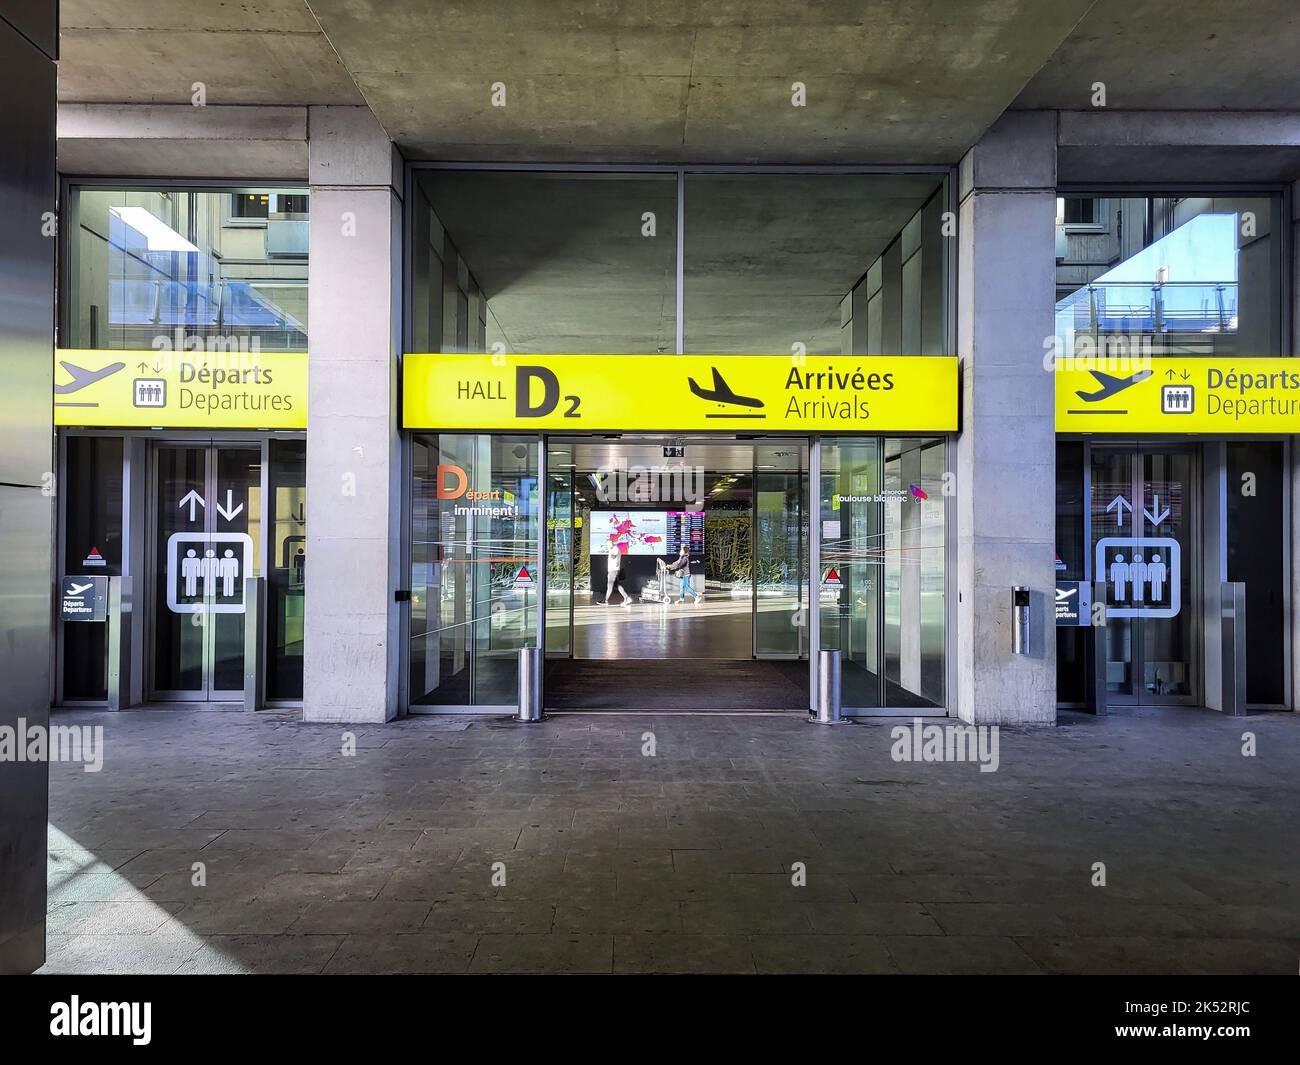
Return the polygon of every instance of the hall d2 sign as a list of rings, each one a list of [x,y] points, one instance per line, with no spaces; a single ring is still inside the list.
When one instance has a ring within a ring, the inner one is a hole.
[[[54,422],[56,426],[89,427],[232,428],[306,429],[307,403],[307,352],[57,350],[54,371]]]
[[[454,430],[570,431],[676,430],[824,432],[950,432],[958,426],[958,371],[956,358],[912,356],[886,357],[806,356],[580,355],[407,354],[404,359],[403,427]]]
[[[1055,427],[1058,432],[1133,433],[1172,434],[1300,433],[1300,361],[1289,358],[1152,358],[1115,369],[1099,358],[1095,368],[1083,359],[1058,365],[1055,376],[1056,414]]]

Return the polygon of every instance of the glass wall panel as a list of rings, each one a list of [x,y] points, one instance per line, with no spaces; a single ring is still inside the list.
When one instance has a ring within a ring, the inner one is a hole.
[[[684,188],[684,350],[689,353],[789,354],[799,344],[810,355],[941,354],[945,352],[945,258],[949,242],[943,238],[942,214],[946,207],[944,178],[937,175],[687,173]]]
[[[1084,445],[1078,442],[1057,442],[1056,449],[1056,574],[1058,580],[1077,581],[1087,579],[1084,521]],[[1077,626],[1061,626],[1056,628],[1057,659],[1057,704],[1082,704],[1085,698],[1087,630]]]
[[[109,189],[86,186],[71,190],[71,212],[75,227],[69,242],[69,287],[64,347],[132,349],[203,347],[209,350],[305,350],[307,339],[307,293],[309,198],[307,189]]]
[[[1283,443],[1274,441],[1228,443],[1227,498],[1227,580],[1246,584],[1247,700],[1248,704],[1282,706],[1286,701],[1286,570],[1285,501],[1288,496]]]
[[[76,576],[93,575],[120,576],[122,572],[123,444],[121,438],[68,436],[66,440],[66,470],[62,491],[64,498],[64,554],[60,575]],[[63,695],[67,700],[103,700],[107,695],[106,625],[98,623],[63,623]]]
[[[807,523],[806,503],[807,475],[804,465],[806,448],[802,443],[756,444],[754,509],[755,587],[754,656],[799,656],[806,653],[806,626],[803,622],[805,608]]]
[[[303,642],[306,547],[305,467],[306,441],[273,439],[269,443],[269,480],[268,525],[270,536],[268,561],[266,639],[266,697],[278,700],[301,700],[303,692]]]
[[[411,552],[410,705],[509,705],[517,700],[517,648],[537,643],[539,496],[537,481],[538,447],[537,438],[470,434],[416,434],[413,440]]]
[[[509,353],[655,353],[675,351],[677,177],[671,173],[645,174],[427,170],[417,172],[414,183],[412,325],[412,350],[449,352],[498,350]]]
[[[943,707],[945,695],[945,512],[943,491],[944,441],[935,439],[836,438],[822,441],[820,634],[822,648],[842,651],[842,702],[848,708],[899,707]]]
[[[1057,295],[1057,334],[1066,356],[1268,356],[1282,353],[1282,222],[1278,196],[1189,195],[1137,196],[1071,193],[1058,198],[1056,229]]]

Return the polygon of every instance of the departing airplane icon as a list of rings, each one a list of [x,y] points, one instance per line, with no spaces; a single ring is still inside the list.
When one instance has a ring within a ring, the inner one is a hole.
[[[82,584],[71,583],[68,588],[65,594],[72,596],[79,596],[94,586],[94,581]]]
[[[1150,369],[1138,371],[1129,377],[1123,378],[1108,375],[1097,370],[1089,371],[1103,387],[1097,391],[1089,393],[1082,391],[1076,391],[1077,396],[1087,402],[1093,403],[1107,399],[1151,376],[1154,371]]]
[[[759,398],[739,395],[726,383],[717,367],[712,367],[713,389],[701,387],[694,378],[688,377],[690,391],[699,398],[725,404],[754,408],[764,408],[764,402]],[[711,418],[756,418],[762,416],[758,414],[724,413],[707,414]]]
[[[124,362],[112,363],[99,370],[89,370],[61,360],[60,365],[74,380],[65,384],[56,384],[53,391],[58,395],[69,395],[106,378],[126,367]],[[73,405],[78,406],[99,404],[59,404],[55,405]]]

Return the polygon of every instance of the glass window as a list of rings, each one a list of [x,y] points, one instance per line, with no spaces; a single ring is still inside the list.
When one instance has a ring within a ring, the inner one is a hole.
[[[60,344],[65,347],[119,349],[298,350],[307,348],[308,191],[156,189],[73,187],[66,320]]]
[[[301,700],[303,692],[303,641],[306,546],[305,469],[306,441],[273,439],[269,443],[269,555],[267,572],[266,675],[266,697],[273,700]]]
[[[1286,563],[1287,547],[1285,502],[1288,496],[1284,445],[1278,441],[1227,443],[1227,580],[1246,584],[1246,631],[1247,703],[1262,706],[1283,706],[1286,701],[1286,648],[1287,628]]]
[[[512,705],[517,699],[517,650],[537,643],[537,599],[542,583],[535,567],[538,559],[538,444],[536,438],[477,434],[417,434],[412,440],[410,663],[410,705]]]
[[[1056,245],[1057,280],[1056,331],[1062,354],[1073,357],[1268,356],[1282,352],[1282,226],[1278,197],[1219,195],[1096,197],[1086,194],[1068,194],[1058,198]]]
[[[123,488],[123,443],[120,438],[67,436],[66,441],[66,470],[63,490],[65,514],[62,576],[120,576],[122,572]],[[104,700],[107,696],[106,624],[75,622],[63,624],[63,693],[66,700]]]
[[[821,546],[820,631],[822,648],[842,651],[842,701],[846,708],[943,707],[945,688],[945,533],[943,484],[944,442],[940,439],[886,439],[861,437],[823,439],[821,447]]]
[[[502,351],[510,353],[655,353],[675,351],[677,181],[675,173],[640,174],[425,170],[415,178],[412,303],[414,352]]]
[[[937,175],[687,173],[684,188],[684,350],[689,353],[789,354],[793,349],[816,355],[943,354],[945,350],[945,258],[949,241],[944,239],[945,181]]]

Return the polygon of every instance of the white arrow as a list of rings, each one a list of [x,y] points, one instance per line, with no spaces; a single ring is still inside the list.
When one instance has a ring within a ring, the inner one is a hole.
[[[195,519],[195,506],[206,507],[205,499],[194,490],[190,490],[179,502],[178,509],[183,509],[188,504],[190,511],[188,520],[192,523]]]
[[[1158,527],[1170,514],[1170,508],[1166,507],[1162,512],[1160,508],[1159,495],[1154,495],[1154,504],[1155,508],[1158,513],[1154,513],[1150,510],[1144,509],[1144,515],[1154,526]]]
[[[218,500],[216,507],[220,515],[228,521],[232,520],[236,516],[244,509],[244,504],[240,503],[237,507],[233,505],[233,493],[231,489],[227,489],[227,505],[224,509]]]
[[[1127,508],[1131,513],[1132,509],[1131,503],[1121,495],[1117,495],[1105,509],[1108,514],[1113,509],[1117,509],[1117,525],[1122,527],[1124,518],[1124,509]]]

